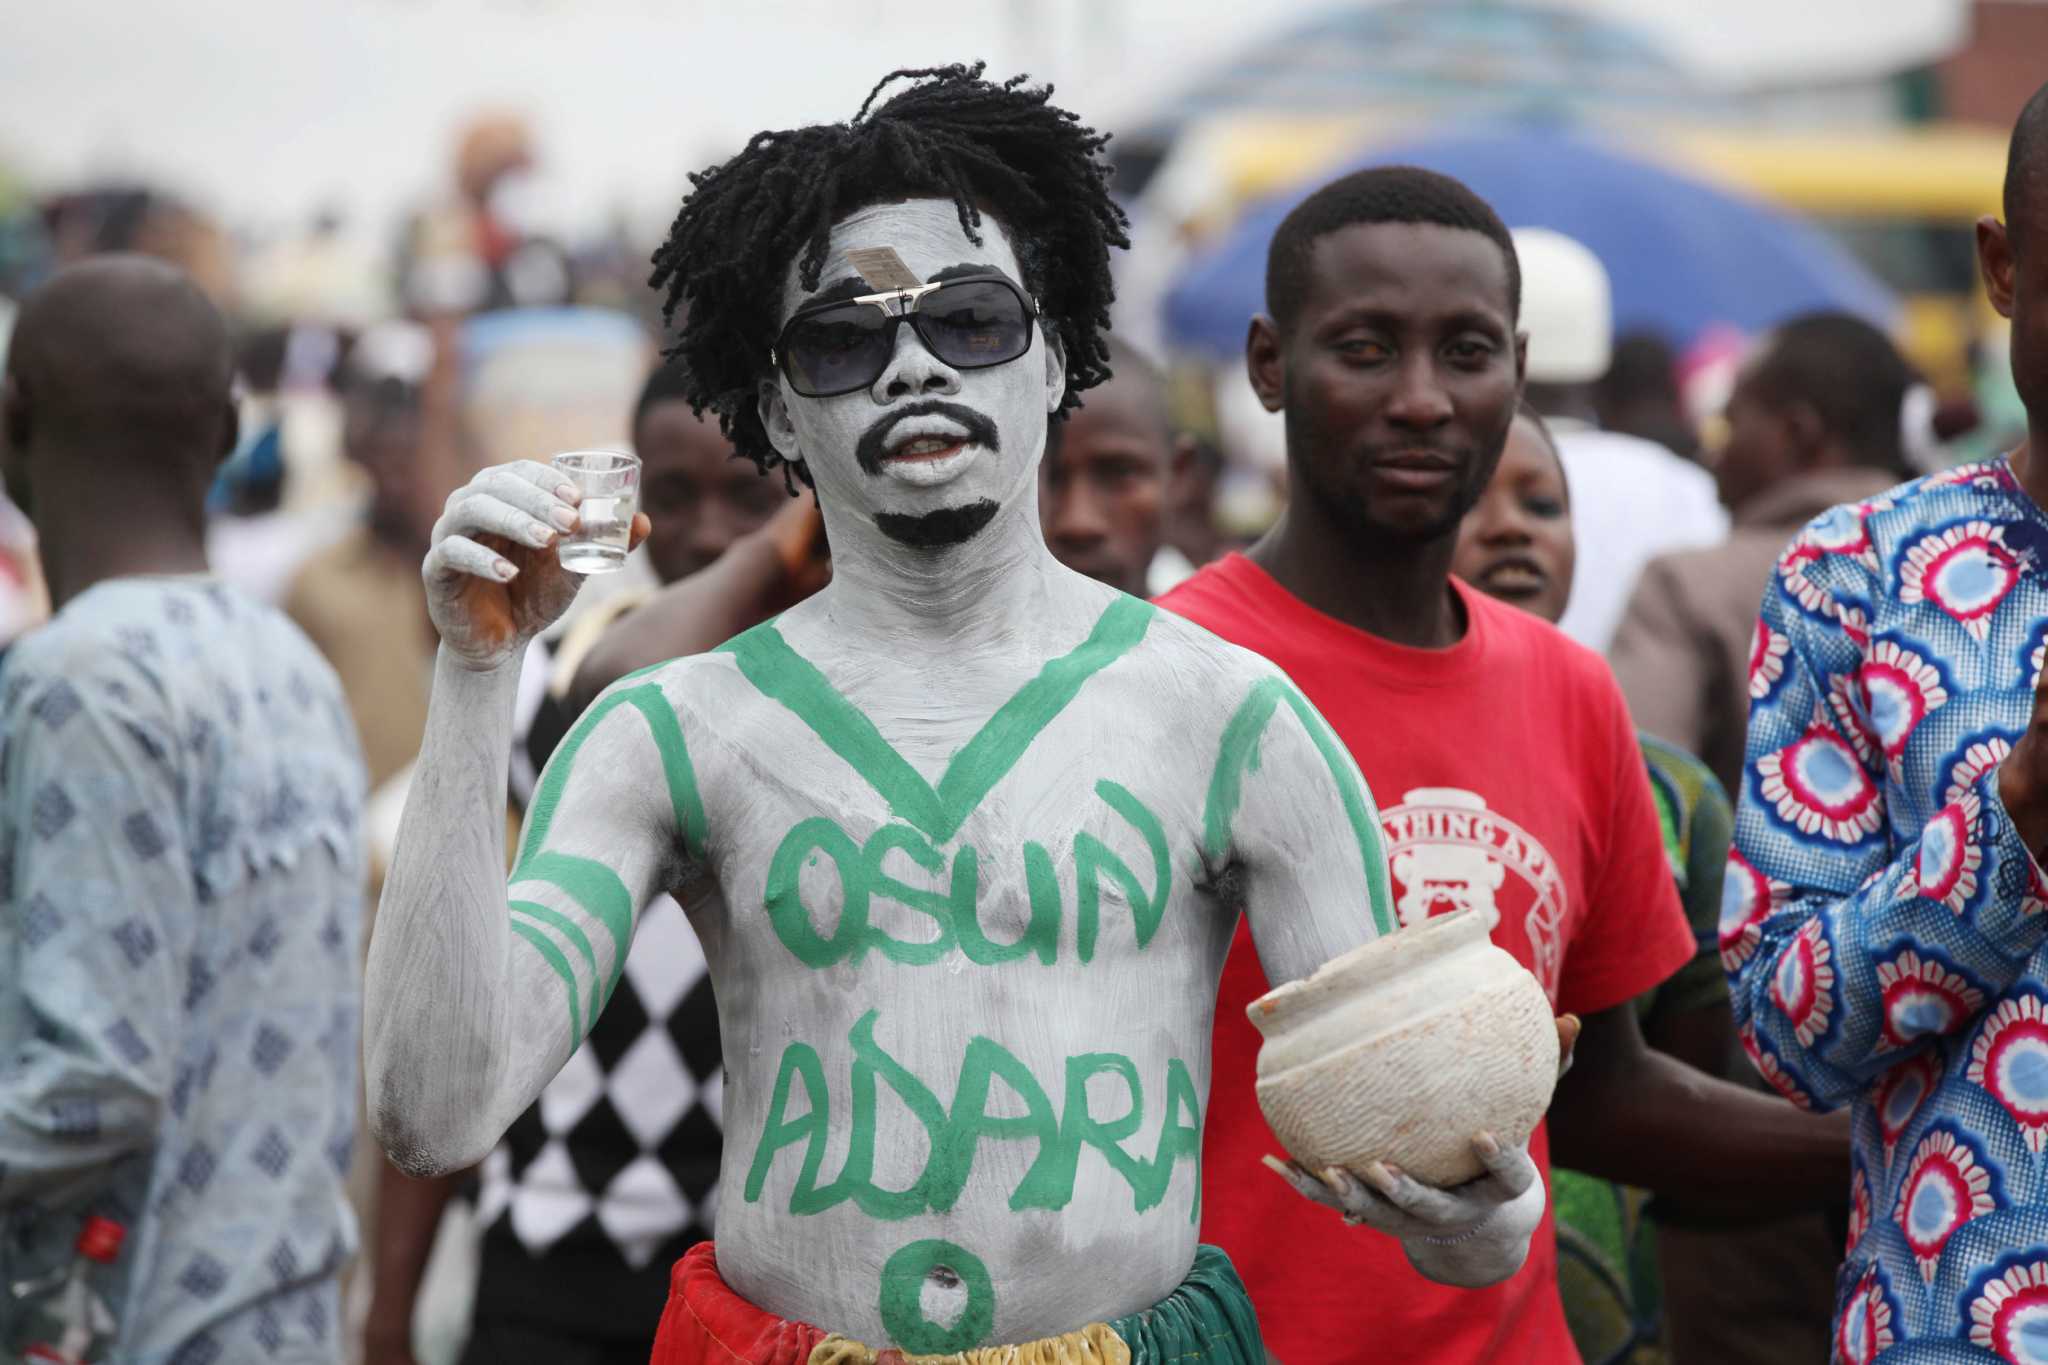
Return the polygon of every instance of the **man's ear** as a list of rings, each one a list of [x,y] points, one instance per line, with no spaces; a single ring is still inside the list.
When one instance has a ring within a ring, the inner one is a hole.
[[[1979,267],[1990,301],[1997,312],[2008,320],[2012,317],[2015,284],[2011,245],[2006,225],[1994,216],[1988,215],[1979,219],[1976,226],[1976,242]]]
[[[1067,370],[1063,343],[1057,331],[1041,324],[1040,331],[1044,342],[1047,397],[1047,413],[1058,412],[1063,405],[1067,390]]]
[[[789,413],[786,398],[779,383],[774,378],[763,378],[758,387],[757,412],[771,444],[781,457],[793,465],[802,460],[797,432]]]
[[[1278,325],[1268,316],[1261,314],[1251,319],[1246,342],[1246,368],[1251,384],[1263,407],[1270,412],[1281,412],[1284,403],[1285,379],[1285,362]]]
[[[1823,449],[1828,443],[1826,424],[1815,406],[1808,401],[1796,400],[1786,404],[1779,414],[1785,428],[1790,446],[1798,454],[1802,467],[1811,467],[1821,462]]]

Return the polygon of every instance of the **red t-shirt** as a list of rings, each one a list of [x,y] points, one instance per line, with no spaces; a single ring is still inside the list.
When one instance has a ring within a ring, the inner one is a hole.
[[[1646,773],[1623,699],[1604,661],[1542,621],[1452,581],[1469,617],[1465,637],[1445,650],[1400,647],[1321,614],[1295,598],[1246,557],[1232,554],[1163,596],[1160,604],[1281,666],[1347,743],[1378,802],[1402,922],[1473,905],[1495,912],[1494,940],[1541,979],[1559,1012],[1598,1013],[1656,986],[1693,955],[1696,944],[1677,898]],[[1229,1253],[1250,1290],[1269,1349],[1286,1365],[1358,1361],[1544,1365],[1579,1362],[1558,1298],[1554,1231],[1548,1209],[1521,1272],[1483,1291],[1440,1286],[1413,1271],[1395,1240],[1345,1225],[1334,1212],[1301,1198],[1260,1166],[1260,1156],[1280,1151],[1255,1102],[1254,1077],[1260,1038],[1245,1009],[1269,987],[1242,922],[1221,979],[1204,1152],[1202,1237]],[[1530,1153],[1548,1179],[1547,1129],[1531,1137]]]

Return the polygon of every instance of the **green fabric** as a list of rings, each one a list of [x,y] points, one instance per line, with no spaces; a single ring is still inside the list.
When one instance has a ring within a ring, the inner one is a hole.
[[[1109,1324],[1131,1351],[1132,1365],[1265,1365],[1266,1355],[1248,1293],[1225,1253],[1215,1246],[1199,1245],[1193,1267],[1181,1286],[1155,1307],[1115,1320]]]
[[[1664,832],[1667,856],[1697,945],[1695,956],[1663,985],[1639,999],[1639,1007],[1646,1015],[1653,1006],[1660,1013],[1680,1014],[1727,1003],[1726,977],[1718,956],[1718,923],[1726,857],[1732,833],[1732,807],[1716,778],[1698,759],[1651,736],[1638,735]]]
[[[1653,1224],[1645,1215],[1647,1193],[1564,1169],[1555,1169],[1552,1188],[1559,1253],[1559,1286],[1569,1330],[1587,1365],[1663,1365],[1669,1358],[1663,1343],[1662,1297]],[[1718,918],[1724,866],[1732,831],[1732,809],[1716,778],[1698,759],[1650,736],[1638,735],[1662,829],[1668,863],[1697,942],[1696,955],[1664,983],[1636,999],[1639,1016],[1681,1014],[1728,1004],[1726,979],[1718,958]]]

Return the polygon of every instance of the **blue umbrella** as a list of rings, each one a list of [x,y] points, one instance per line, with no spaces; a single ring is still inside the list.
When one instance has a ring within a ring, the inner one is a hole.
[[[1455,176],[1489,201],[1510,227],[1544,226],[1580,240],[1600,257],[1612,280],[1616,331],[1653,327],[1684,347],[1715,323],[1756,332],[1802,310],[1842,309],[1889,327],[1898,309],[1892,292],[1822,230],[1783,210],[1607,149],[1581,137],[1551,128],[1472,129],[1373,149],[1343,169],[1410,163]],[[1249,317],[1263,310],[1265,257],[1273,232],[1289,210],[1317,186],[1307,185],[1261,203],[1185,271],[1166,297],[1167,336],[1179,346],[1226,358],[1240,353]]]

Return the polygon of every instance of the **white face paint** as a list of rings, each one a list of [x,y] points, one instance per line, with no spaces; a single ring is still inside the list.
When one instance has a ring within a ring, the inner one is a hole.
[[[886,535],[878,525],[986,503],[1012,512],[1034,489],[1049,413],[1057,409],[1065,389],[1065,360],[1053,335],[1039,325],[1031,349],[1017,360],[985,369],[956,370],[930,353],[907,324],[898,329],[891,363],[869,387],[824,399],[800,396],[780,372],[762,385],[761,416],[773,443],[784,458],[805,460],[816,483],[837,558],[871,536]],[[930,282],[945,272],[955,275],[997,273],[1024,287],[1023,274],[1004,228],[984,218],[979,246],[967,236],[951,200],[919,199],[862,208],[832,230],[817,292],[803,290],[793,263],[785,281],[779,323],[804,304],[838,291],[875,292],[848,260],[848,251],[890,247],[919,279]],[[869,473],[855,457],[862,437],[886,430],[880,469]],[[994,432],[994,444],[972,438],[970,426]]]

